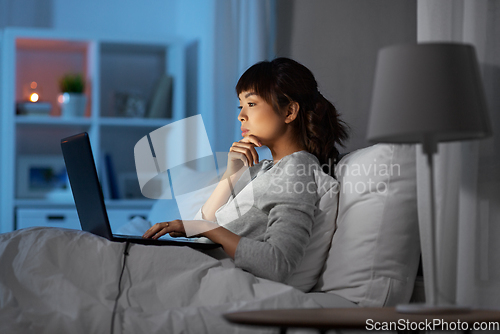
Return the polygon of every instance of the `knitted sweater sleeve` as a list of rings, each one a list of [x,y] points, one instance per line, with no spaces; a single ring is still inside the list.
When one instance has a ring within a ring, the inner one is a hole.
[[[285,283],[300,263],[309,242],[314,222],[314,216],[317,200],[317,188],[312,170],[303,170],[312,162],[299,155],[292,155],[288,160],[276,165],[273,169],[267,172],[272,174],[269,182],[255,182],[254,191],[260,195],[255,199],[257,207],[267,214],[267,227],[262,240],[258,240],[244,237],[240,239],[235,255],[235,265],[252,273],[257,276]]]

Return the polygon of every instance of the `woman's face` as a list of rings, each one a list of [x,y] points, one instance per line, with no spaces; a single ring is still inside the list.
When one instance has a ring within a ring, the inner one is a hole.
[[[286,130],[285,117],[277,114],[274,110],[273,107],[258,95],[251,91],[245,91],[239,94],[240,108],[238,119],[241,123],[242,136],[245,137],[252,135],[256,137],[262,144],[267,146],[271,145],[277,140],[283,136]]]

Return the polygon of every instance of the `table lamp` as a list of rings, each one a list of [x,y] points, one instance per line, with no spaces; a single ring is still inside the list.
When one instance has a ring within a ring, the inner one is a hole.
[[[437,276],[436,235],[434,185],[433,156],[438,150],[438,142],[470,140],[484,138],[491,135],[491,131],[484,92],[474,47],[470,45],[454,43],[425,43],[391,46],[381,49],[378,55],[367,136],[369,142],[394,143],[422,143],[423,152],[427,157],[427,165],[429,170],[430,226],[430,237],[429,262],[432,269],[425,278],[430,280],[432,289],[425,304],[397,305],[398,312],[427,313],[445,312],[451,308],[455,310],[454,306],[442,305],[438,297]]]

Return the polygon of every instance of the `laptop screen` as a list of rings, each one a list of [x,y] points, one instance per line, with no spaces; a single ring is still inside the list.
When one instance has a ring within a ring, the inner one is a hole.
[[[81,225],[82,230],[104,237],[110,240],[112,239],[112,234],[104,201],[104,197],[98,177],[88,134],[84,132],[61,140],[61,146],[68,176]]]

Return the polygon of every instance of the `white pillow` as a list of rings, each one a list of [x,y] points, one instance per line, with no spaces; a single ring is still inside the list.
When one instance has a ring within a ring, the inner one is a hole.
[[[420,249],[417,210],[416,185],[415,147],[408,145],[393,145],[379,144],[347,154],[336,166],[336,175],[341,185],[339,197],[339,211],[337,221],[337,229],[332,239],[331,245],[322,275],[313,290],[334,293],[363,306],[392,306],[398,303],[408,302],[411,296],[419,261]]]
[[[319,199],[315,213],[314,224],[309,244],[306,248],[304,257],[299,265],[287,282],[287,284],[295,287],[305,292],[310,291],[312,287],[316,284],[320,275],[326,259],[330,245],[330,241],[335,230],[335,222],[337,214],[338,202],[339,183],[334,178],[319,170],[314,170],[316,184],[318,188]]]

